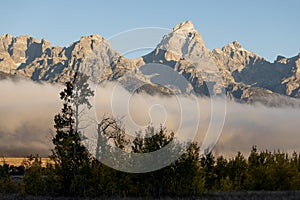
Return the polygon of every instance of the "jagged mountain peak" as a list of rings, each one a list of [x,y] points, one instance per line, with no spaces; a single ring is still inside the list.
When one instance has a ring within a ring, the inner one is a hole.
[[[42,38],[41,43],[44,44],[50,44],[50,41],[46,40],[48,39]]]
[[[84,47],[93,49],[95,46],[96,45],[97,45],[102,42],[104,42],[108,44],[108,43],[103,37],[98,34],[91,34],[93,35],[86,36],[82,36],[78,41],[74,42],[70,45],[70,47],[75,46],[82,46]]]
[[[278,55],[275,61],[275,62],[280,63],[286,63],[287,58],[283,56],[279,55]]]
[[[23,35],[15,36],[15,37],[10,34],[4,34],[0,36],[0,40],[2,44],[2,45],[9,42],[12,49],[14,45],[21,45],[29,47],[30,45],[34,43],[41,44],[50,44],[50,42],[45,39],[40,40],[36,38],[29,35]]]
[[[38,43],[42,42],[38,39],[29,35],[19,35],[21,36],[13,37],[13,43],[21,43],[29,45],[35,42]]]
[[[193,21],[187,20],[189,21],[182,22],[176,25],[172,30],[173,32],[178,31],[193,31],[195,30],[194,25],[192,22]]]
[[[4,35],[0,35],[0,39],[11,38],[12,38],[14,37],[10,34],[2,34]]]
[[[236,40],[235,39],[232,43],[232,44],[235,48],[239,49],[243,48],[241,44]]]
[[[86,36],[82,36],[79,40],[71,44],[69,47],[65,48],[67,58],[68,57],[73,56],[81,58],[84,58],[90,54],[94,54],[94,53],[102,51],[106,53],[107,53],[107,51],[114,51],[111,46],[110,43],[101,36],[97,34],[93,34],[93,35]]]
[[[214,82],[213,91],[221,91],[219,86],[221,86],[221,80],[218,68],[210,54],[210,50],[206,46],[200,34],[194,27],[193,23],[190,21],[186,21],[176,25],[169,33],[165,35],[154,51],[147,55],[143,56],[143,61],[146,63],[159,63],[167,65],[171,67],[180,73],[187,74],[186,77],[197,85],[194,89],[198,91],[205,91],[203,81]]]
[[[233,50],[244,51],[248,51],[246,50],[245,50],[241,44],[236,40],[234,40],[234,41],[228,44],[221,49],[223,50],[227,50],[231,51]]]
[[[227,56],[231,57],[232,59],[236,59],[243,62],[246,61],[246,63],[250,62],[250,60],[256,60],[265,61],[265,59],[254,53],[246,49],[236,40],[234,40],[234,41],[221,48],[222,49],[217,48],[212,51],[213,54],[224,54]]]
[[[82,68],[87,59],[95,58],[99,66],[94,66],[96,72],[100,66],[109,66],[112,61],[118,54],[111,46],[108,41],[101,36],[96,34],[81,37],[78,41],[74,42],[67,47],[52,47],[49,41],[45,39],[40,40],[30,36],[26,35],[14,37],[8,34],[0,36],[0,71],[10,74],[15,74],[27,77],[33,80],[56,82],[64,82],[68,80],[73,71],[81,68],[89,73],[91,73],[90,65],[86,66],[86,70]]]
[[[0,35],[0,72],[18,75],[29,78],[35,81],[64,82],[68,80],[75,70],[82,70],[87,74],[99,78],[99,80],[121,80],[124,75],[128,72],[138,71],[142,65],[150,63],[159,63],[167,65],[182,74],[192,83],[195,90],[201,94],[206,94],[204,82],[210,83],[216,93],[223,83],[225,87],[238,84],[245,84],[252,89],[252,86],[269,89],[273,92],[294,97],[300,97],[300,55],[290,58],[278,57],[277,62],[270,63],[252,52],[248,51],[236,40],[219,49],[215,49],[211,52],[204,43],[202,37],[196,29],[191,21],[186,21],[178,24],[167,34],[163,38],[154,51],[136,60],[132,61],[121,57],[119,53],[113,49],[109,42],[101,36],[97,34],[82,37],[77,41],[66,47],[52,47],[49,41],[45,39],[39,40],[29,36],[22,36],[14,37],[9,34]],[[225,81],[221,83],[221,79],[218,73],[220,71]],[[240,88],[242,92],[246,88]]]
[[[196,42],[200,44],[201,46],[205,46],[204,42],[201,35],[200,34],[195,28],[193,23],[191,22],[193,21],[187,20],[189,21],[182,22],[176,25],[175,26],[172,30],[166,37],[166,38],[171,37],[169,36],[176,38],[174,39],[184,40],[191,43]]]
[[[101,35],[97,34],[91,34],[93,35],[86,36],[82,36],[79,41],[88,40],[104,40],[104,39]]]
[[[190,61],[192,56],[194,58],[193,59],[198,56],[205,55],[205,56],[209,54],[209,51],[205,45],[201,35],[199,33],[194,27],[193,23],[190,21],[186,21],[175,25],[176,26],[172,29],[173,30],[166,35],[165,35],[161,41],[157,46],[157,50],[158,49],[169,52],[173,55],[171,55],[172,59],[175,56],[178,60],[179,58],[186,59],[190,59]]]

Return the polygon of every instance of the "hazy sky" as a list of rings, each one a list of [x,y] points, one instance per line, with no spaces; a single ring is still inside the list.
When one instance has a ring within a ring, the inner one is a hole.
[[[262,0],[253,0],[249,1],[233,0],[225,0],[195,1],[191,0],[183,1],[160,1],[156,0],[146,1],[137,0],[125,1],[99,1],[95,0],[91,1],[81,1],[77,0],[61,1],[56,0],[48,1],[32,0],[25,1],[7,0],[1,2],[0,23],[0,34],[9,33],[15,36],[28,34],[38,38],[46,38],[54,45],[67,46],[72,42],[77,40],[82,36],[97,33],[106,38],[125,30],[142,27],[156,27],[171,28],[180,22],[187,20],[192,20],[196,28],[202,35],[207,45],[211,50],[217,47],[221,47],[234,40],[238,40],[245,48],[258,54],[272,61],[280,54],[289,57],[297,55],[300,51],[300,28],[299,24],[300,14],[299,10],[300,6],[300,1],[296,0]]]

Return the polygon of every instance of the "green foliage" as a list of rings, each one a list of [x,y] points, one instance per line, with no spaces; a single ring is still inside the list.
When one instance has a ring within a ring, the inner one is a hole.
[[[296,190],[300,190],[299,154],[294,152],[292,156],[279,151],[274,152],[264,151],[260,152],[254,147],[247,160],[240,152],[235,157],[228,159],[221,156],[214,158],[213,154],[199,155],[199,148],[197,144],[192,143],[183,155],[176,161],[170,165],[164,168],[154,172],[138,174],[133,174],[121,172],[110,168],[104,165],[95,159],[91,159],[83,165],[77,168],[77,172],[73,178],[70,185],[71,196],[104,197],[154,197],[173,196],[177,197],[186,196],[196,196],[206,192],[223,191],[239,191],[243,190],[252,191],[262,190],[275,191]],[[58,172],[57,163],[54,166],[48,163],[45,167],[42,166],[41,159],[37,156],[30,156],[23,162],[24,172],[23,177],[20,183],[12,181],[11,173],[16,173],[19,167],[11,166],[7,164],[0,166],[0,193],[4,194],[18,192],[24,195],[32,195],[37,196],[41,195],[62,196],[66,195],[61,188],[64,180]],[[138,137],[132,145],[133,151],[147,151],[161,141],[149,140],[145,147],[145,137]],[[158,130],[153,129],[154,133],[162,134],[157,139],[164,141],[166,145],[172,138],[167,132],[161,133],[163,129],[159,128]]]
[[[0,165],[0,194],[7,194],[14,193],[16,191],[16,187],[13,181],[10,176],[9,171],[10,173],[10,166],[4,162],[3,161],[3,165]]]
[[[213,152],[210,152],[202,156],[200,160],[200,164],[203,176],[205,177],[205,187],[208,191],[212,191],[215,188],[217,177],[215,170],[215,159],[212,153]]]
[[[23,161],[23,165],[25,168],[25,173],[20,184],[20,190],[21,194],[25,195],[28,194],[37,196],[40,195],[45,194],[45,191],[46,185],[43,177],[44,175],[41,159],[37,156],[33,156],[31,154],[28,158]]]
[[[54,145],[51,157],[55,164],[55,171],[60,184],[60,189],[62,194],[71,195],[82,194],[85,190],[85,186],[81,188],[82,184],[87,184],[86,178],[82,178],[89,170],[89,154],[85,147],[81,142],[80,132],[78,130],[78,109],[81,104],[86,104],[90,108],[90,104],[85,95],[92,96],[93,92],[89,89],[87,81],[87,76],[80,74],[75,74],[74,80],[66,83],[66,88],[59,94],[64,103],[61,112],[54,117],[56,133],[52,140]],[[79,82],[75,81],[79,78]]]
[[[247,173],[247,164],[245,159],[243,155],[239,152],[238,153],[234,159],[230,159],[227,165],[229,178],[232,180],[232,185],[235,191],[236,190],[243,190],[244,188],[244,184],[246,179]]]

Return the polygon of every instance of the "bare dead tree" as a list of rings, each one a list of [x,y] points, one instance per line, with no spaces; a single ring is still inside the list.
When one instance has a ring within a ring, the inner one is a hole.
[[[99,159],[100,157],[101,148],[101,144],[107,143],[107,142],[112,140],[115,147],[122,149],[126,148],[125,147],[129,142],[126,138],[125,128],[123,127],[122,122],[122,118],[105,117],[105,115],[102,120],[98,123],[97,130],[98,138],[97,136],[96,155],[96,159]]]

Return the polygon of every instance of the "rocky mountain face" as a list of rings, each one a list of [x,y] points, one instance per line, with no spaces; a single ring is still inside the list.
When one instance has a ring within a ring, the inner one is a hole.
[[[8,34],[0,36],[0,78],[13,77],[24,77],[34,81],[59,82],[63,83],[71,78],[76,71],[81,71],[95,78],[98,83],[104,80],[116,80],[125,84],[128,89],[135,85],[146,83],[144,88],[152,94],[155,88],[164,94],[170,90],[160,86],[154,81],[163,82],[171,82],[162,68],[156,66],[159,74],[149,76],[149,64],[154,64],[167,66],[174,71],[185,77],[197,94],[214,95],[225,89],[227,96],[237,101],[249,103],[258,102],[273,106],[282,105],[300,105],[298,98],[300,98],[300,54],[291,58],[278,57],[274,63],[269,62],[257,55],[244,49],[239,43],[235,41],[220,49],[209,50],[191,21],[186,21],[175,26],[170,33],[164,36],[153,52],[134,60],[130,60],[122,56],[112,48],[108,41],[98,35],[85,36],[68,47],[54,47],[45,39],[40,40],[27,36],[14,37]],[[183,93],[192,90],[188,87],[184,88],[179,85],[179,92]]]
[[[212,54],[219,66],[221,66],[230,73],[236,83],[242,83],[249,86],[253,87],[257,87],[264,88],[276,93],[285,95],[293,97],[300,97],[300,74],[300,54],[292,58],[286,58],[279,55],[274,63],[271,63],[253,53],[246,50],[236,41],[226,46],[221,49],[213,49]]]
[[[193,86],[193,88],[196,93],[208,95],[209,92],[207,87],[208,85],[212,87],[211,90],[215,92],[220,92],[223,82],[219,72],[219,67],[215,63],[211,55],[210,56],[210,51],[205,45],[203,40],[201,36],[195,28],[191,21],[186,21],[175,26],[170,33],[164,36],[162,40],[157,46],[155,50],[147,55],[143,56],[143,61],[146,63],[160,63],[171,67],[180,74],[182,74]]]
[[[40,41],[29,36],[20,36],[15,38],[8,34],[0,36],[0,71],[4,73],[17,75],[29,78],[34,81],[63,82],[70,79],[71,76],[80,68],[84,67],[83,65],[85,58],[92,54],[97,58],[97,65],[93,65],[93,67],[109,65],[118,54],[117,52],[113,50],[108,42],[102,37],[98,35],[84,36],[77,42],[73,43],[68,47],[52,47],[50,43],[44,39]],[[85,69],[88,71],[93,71],[90,69]],[[93,69],[95,72],[98,69]],[[101,51],[97,50],[101,49]]]

